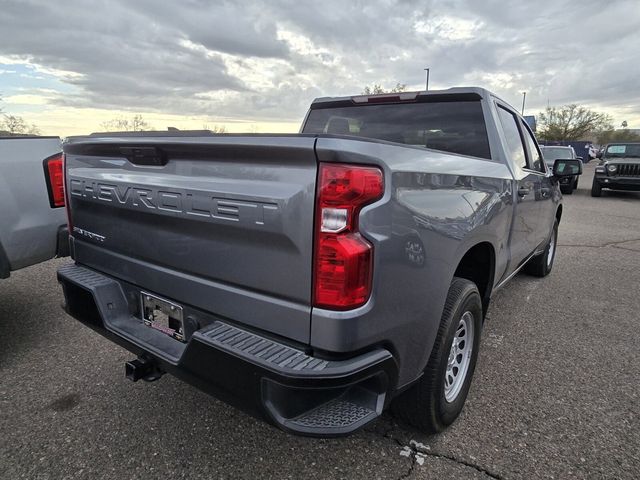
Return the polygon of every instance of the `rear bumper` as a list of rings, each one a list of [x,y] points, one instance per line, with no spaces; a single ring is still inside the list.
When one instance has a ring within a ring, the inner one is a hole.
[[[93,270],[72,263],[58,270],[58,279],[64,290],[66,312],[78,320],[137,355],[153,361],[160,370],[170,373],[219,398],[250,413],[261,417],[289,432],[314,436],[338,436],[348,434],[362,427],[380,415],[388,398],[388,393],[396,389],[397,367],[391,353],[381,348],[343,360],[335,360],[315,357],[302,349],[211,316],[201,321],[186,343],[182,343],[144,325],[138,313],[139,290]]]
[[[603,188],[608,188],[620,190],[640,191],[640,177],[621,177],[602,175],[595,175],[594,180]]]

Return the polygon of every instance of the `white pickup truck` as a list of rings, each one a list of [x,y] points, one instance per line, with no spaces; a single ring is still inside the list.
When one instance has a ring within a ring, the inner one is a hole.
[[[0,279],[8,278],[11,272],[55,257],[68,255],[68,232],[63,189],[63,170],[60,137],[30,136],[28,137],[0,137]]]

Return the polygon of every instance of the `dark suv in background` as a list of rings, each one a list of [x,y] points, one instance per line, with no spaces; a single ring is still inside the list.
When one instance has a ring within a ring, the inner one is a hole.
[[[570,146],[540,146],[540,148],[545,162],[551,171],[553,167],[555,160],[560,159],[576,159],[583,160],[582,157],[577,157],[574,148]],[[564,194],[572,194],[578,185],[578,175],[573,176],[564,177],[559,180],[561,192]]]
[[[592,197],[600,197],[602,193],[603,188],[614,190],[635,191],[640,191],[640,143],[617,143],[607,145],[599,156],[601,161],[596,168],[591,191]]]

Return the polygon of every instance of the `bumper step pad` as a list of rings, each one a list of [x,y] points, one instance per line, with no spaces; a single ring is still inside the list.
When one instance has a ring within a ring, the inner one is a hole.
[[[205,337],[207,342],[215,346],[235,350],[249,356],[253,357],[256,361],[260,360],[276,367],[291,369],[298,371],[312,370],[317,371],[322,371],[329,365],[329,361],[315,358],[306,354],[301,350],[293,348],[225,323],[217,321],[206,332],[199,332]]]
[[[331,429],[340,428],[347,428],[353,425],[361,423],[367,420],[367,417],[375,418],[378,414],[373,410],[346,400],[336,399],[300,416],[291,422],[295,426],[306,428]]]

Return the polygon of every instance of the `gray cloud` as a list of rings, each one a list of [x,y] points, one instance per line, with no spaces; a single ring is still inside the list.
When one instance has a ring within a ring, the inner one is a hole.
[[[432,86],[484,85],[505,98],[517,103],[524,89],[531,109],[541,109],[548,101],[554,104],[577,102],[608,107],[631,107],[629,111],[640,116],[640,90],[635,86],[640,73],[639,39],[640,5],[636,0],[611,0],[603,9],[600,0],[520,2],[457,0],[450,2],[393,0],[304,2],[289,0],[242,3],[200,1],[166,2],[116,0],[109,2],[4,2],[0,12],[0,55],[18,55],[42,66],[82,74],[62,80],[76,87],[73,94],[57,97],[53,101],[69,105],[210,116],[214,118],[268,120],[299,120],[313,97],[359,93],[365,85],[376,82],[390,86],[400,82],[420,89],[424,82],[424,66],[430,66]]]

